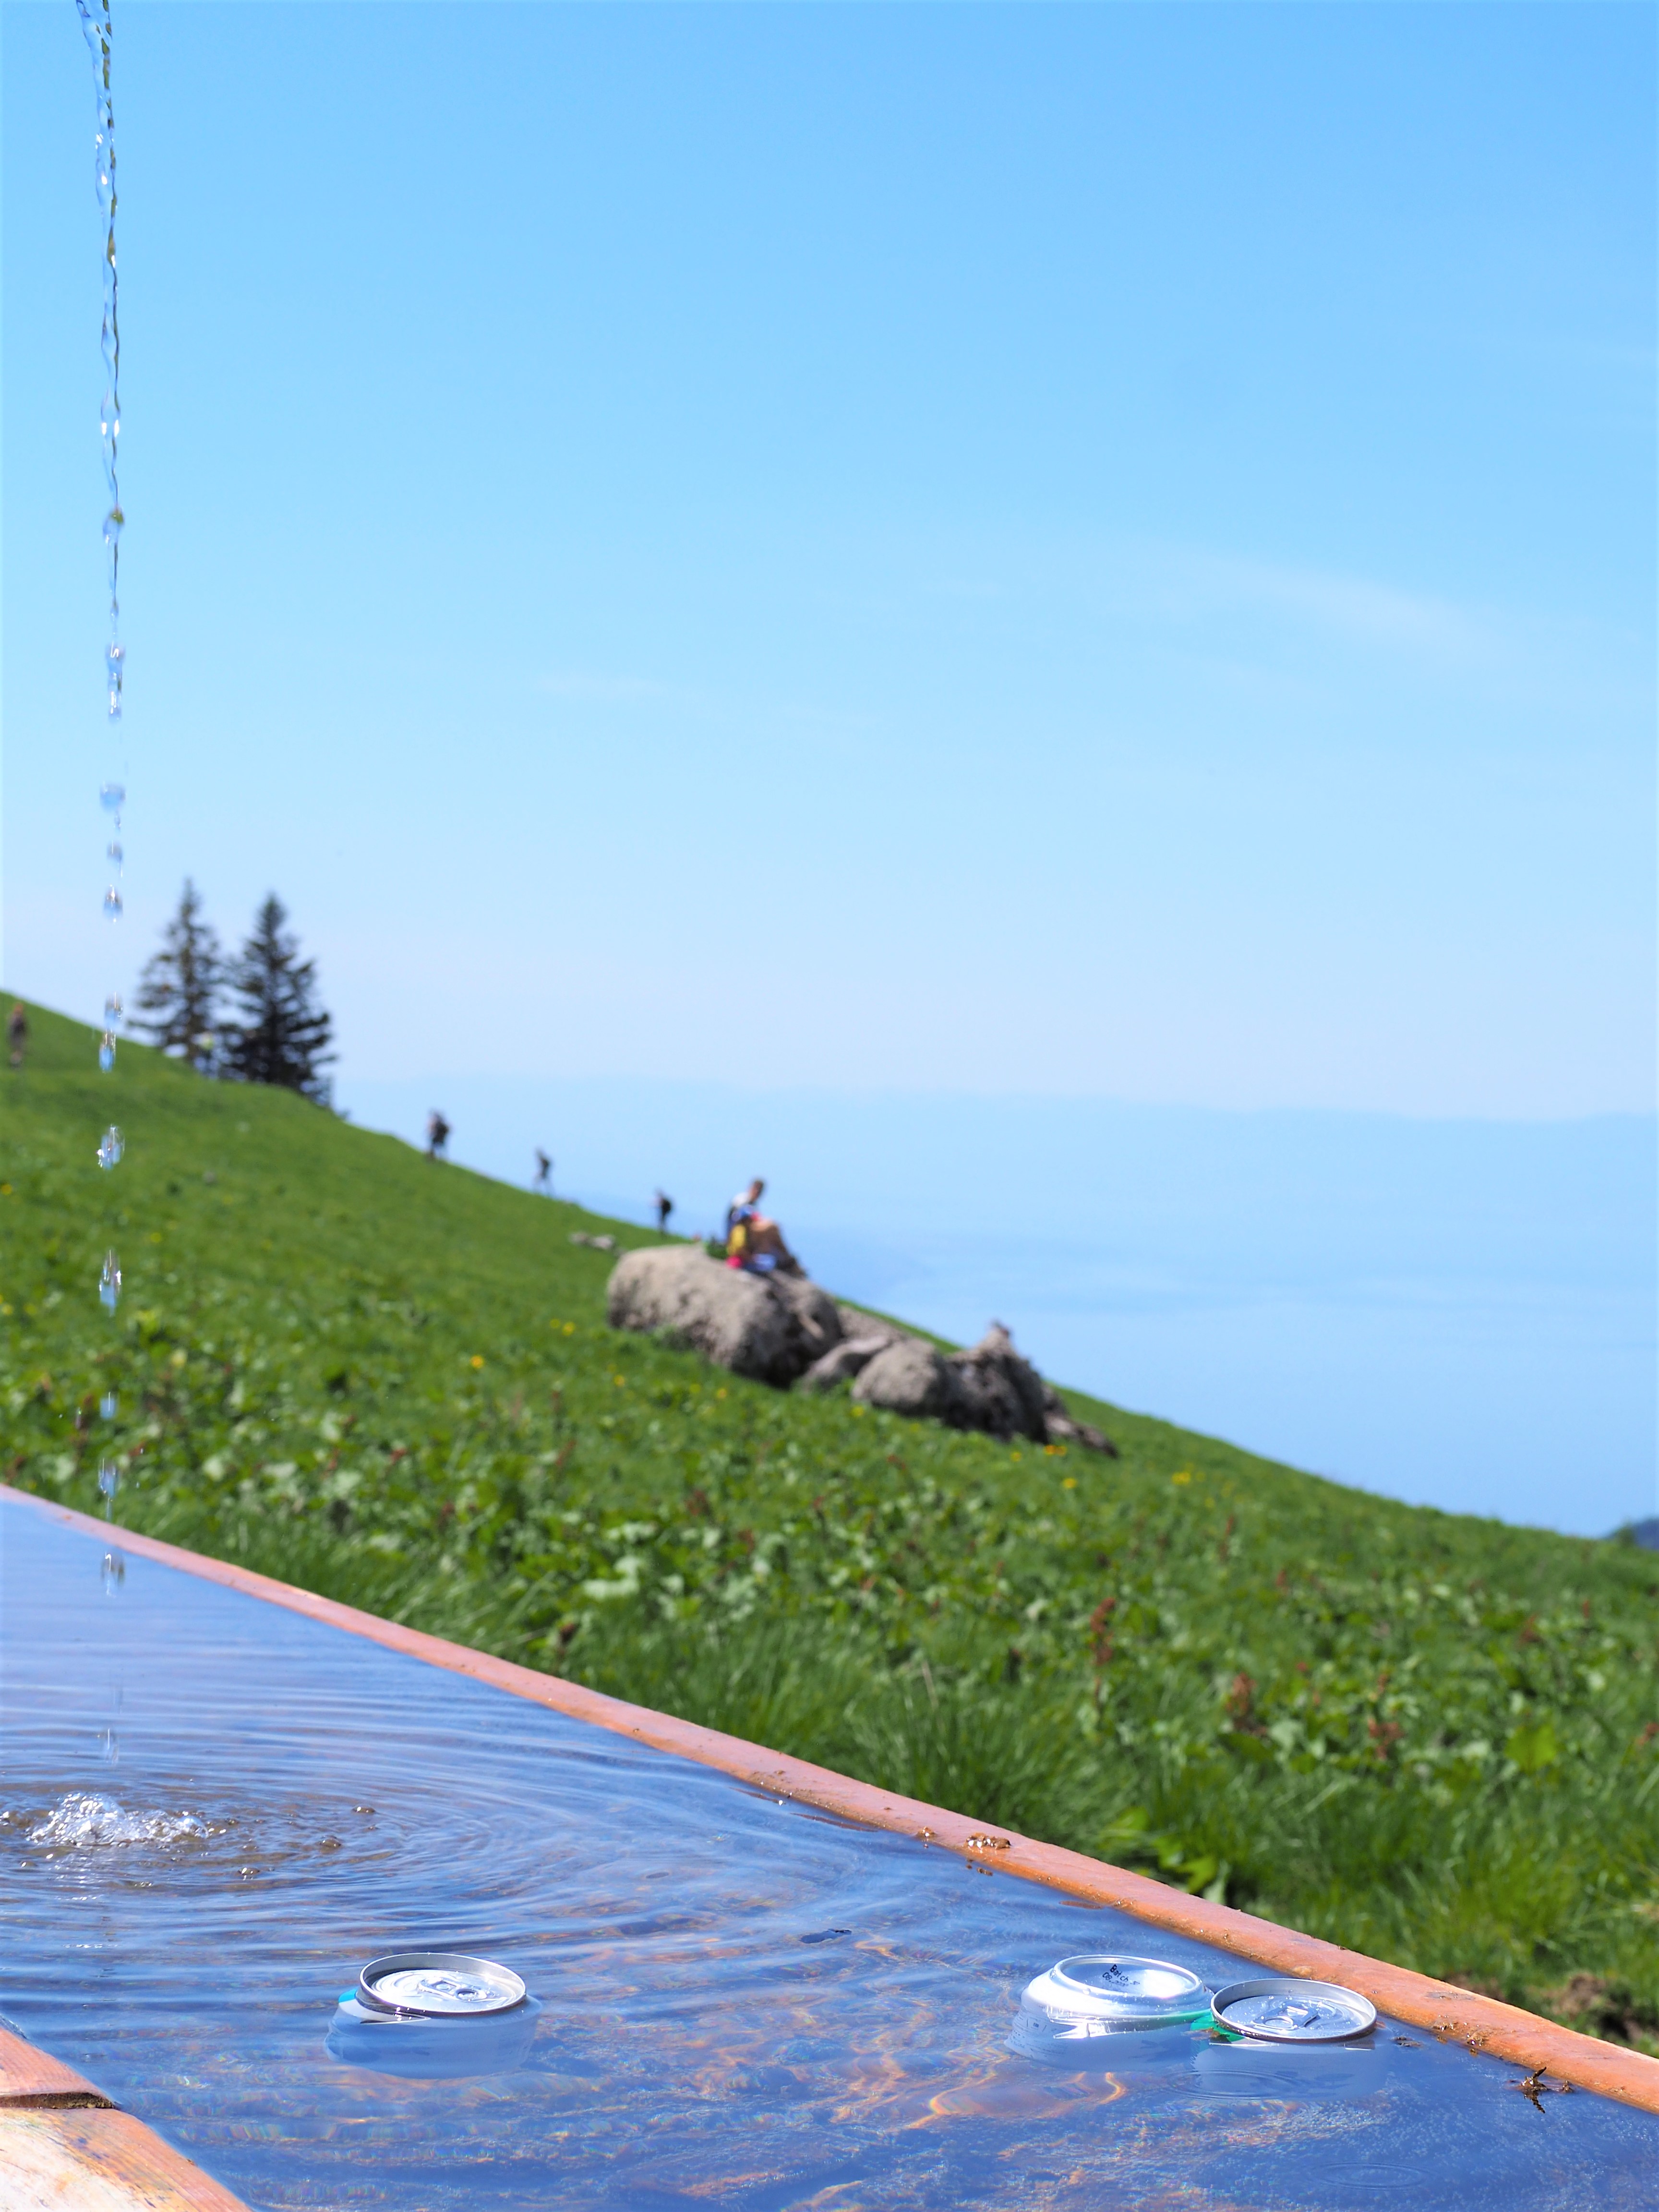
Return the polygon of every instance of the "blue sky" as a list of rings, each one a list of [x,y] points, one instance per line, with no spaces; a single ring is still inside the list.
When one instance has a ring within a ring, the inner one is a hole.
[[[1654,14],[1640,7],[854,8],[132,5],[117,12],[124,341],[130,976],[189,871],[228,934],[276,886],[319,959],[349,1081],[443,1074],[641,1078],[1529,1117],[1649,1108],[1653,1079]],[[9,982],[89,1014],[112,963],[100,891],[96,280],[88,68],[68,2],[4,7],[5,958]]]

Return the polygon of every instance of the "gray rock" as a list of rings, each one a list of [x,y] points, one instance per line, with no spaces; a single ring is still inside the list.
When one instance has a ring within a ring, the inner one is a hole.
[[[808,1393],[823,1393],[859,1375],[868,1364],[894,1340],[887,1336],[862,1336],[844,1340],[818,1358],[796,1382],[795,1389]],[[849,1309],[841,1308],[840,1316],[844,1328]]]
[[[866,1313],[844,1304],[836,1307],[843,1340],[872,1340],[882,1346],[908,1339],[912,1333],[892,1322]]]
[[[1073,1443],[1115,1458],[1119,1456],[1118,1447],[1104,1433],[1091,1425],[1079,1421],[1067,1412],[1054,1387],[1044,1383],[1043,1390],[1046,1440],[1050,1443]]]
[[[957,1423],[1006,1439],[1019,1436],[1038,1443],[1047,1441],[1044,1383],[1034,1367],[1015,1351],[1008,1331],[994,1322],[977,1345],[951,1356],[948,1364],[954,1374]]]
[[[609,1280],[607,1316],[612,1327],[661,1334],[738,1373],[776,1386],[823,1393],[850,1380],[855,1400],[910,1419],[932,1419],[1007,1439],[1073,1443],[1115,1456],[1116,1448],[1100,1431],[1069,1416],[1057,1394],[1015,1349],[1008,1331],[994,1322],[979,1344],[945,1358],[922,1340],[848,1306],[839,1306],[811,1279],[799,1273],[753,1274],[715,1261],[696,1242],[639,1249],[621,1258]],[[604,1247],[610,1240],[578,1234],[575,1240]]]
[[[643,1332],[664,1332],[738,1374],[785,1389],[838,1342],[842,1332],[836,1306],[828,1294],[803,1275],[753,1274],[709,1259],[698,1243],[641,1249],[625,1255],[612,1273],[608,1288],[607,1318],[612,1327]]]
[[[950,1365],[932,1346],[915,1338],[901,1338],[879,1350],[858,1375],[851,1390],[854,1399],[911,1419],[933,1418],[963,1425],[956,1418],[954,1378]]]

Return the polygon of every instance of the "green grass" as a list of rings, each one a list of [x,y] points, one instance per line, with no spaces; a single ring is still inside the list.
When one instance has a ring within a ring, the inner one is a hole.
[[[1073,1395],[1121,1444],[1121,1460],[1007,1444],[742,1382],[681,1352],[604,1326],[607,1257],[568,1242],[592,1217],[423,1158],[284,1093],[210,1083],[130,1044],[103,1079],[88,1030],[40,1011],[27,1069],[0,1074],[0,1418],[9,1480],[93,1511],[100,1454],[120,1463],[118,1519],[391,1615],[1022,1830],[1131,1863],[1269,1917],[1654,2046],[1659,1996],[1659,1559],[1635,1550],[1395,1505]],[[126,1293],[112,1323],[95,1298],[108,1245],[121,1252]],[[109,1119],[125,1126],[127,1161],[106,1177],[93,1155]],[[112,1425],[96,1415],[106,1389],[121,1398]]]

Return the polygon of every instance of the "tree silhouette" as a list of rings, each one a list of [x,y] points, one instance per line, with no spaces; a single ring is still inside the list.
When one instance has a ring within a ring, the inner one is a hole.
[[[230,1072],[240,1079],[293,1089],[320,1103],[327,1103],[330,1087],[320,1069],[335,1056],[327,1049],[331,1034],[331,1018],[317,1001],[314,962],[298,960],[298,938],[283,933],[288,914],[273,893],[259,908],[254,925],[230,975],[240,1008],[227,1041]]]
[[[144,967],[136,1001],[137,1014],[131,1026],[147,1034],[164,1050],[181,1054],[201,1065],[210,1060],[216,1012],[225,980],[225,963],[216,934],[202,916],[202,901],[191,879],[185,878],[178,910],[163,932],[162,947]]]

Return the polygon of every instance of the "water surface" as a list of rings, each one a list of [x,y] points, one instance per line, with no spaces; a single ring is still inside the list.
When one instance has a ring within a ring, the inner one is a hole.
[[[0,1499],[0,2011],[259,2208],[744,2208],[1145,2207],[1146,2212],[1328,2212],[1393,2201],[1509,2212],[1645,2211],[1659,2197],[1659,2120],[1580,2092],[1531,2103],[1513,2087],[1522,2070],[1384,2021],[1380,2084],[1331,2098],[1229,2093],[1182,2063],[1111,2073],[1068,2072],[1007,2049],[1021,1988],[1059,1958],[1083,1948],[1155,1952],[1214,1980],[1237,1978],[1237,1960],[897,1835],[863,1830],[337,1631],[135,1557],[113,1597],[100,1595],[102,1544],[23,1503]],[[483,1953],[514,1966],[544,2006],[526,2065],[456,2081],[406,2081],[336,2063],[324,2050],[337,1996],[369,1955],[428,1945]],[[98,1744],[113,1673],[125,1692],[118,1763],[106,1764]]]

